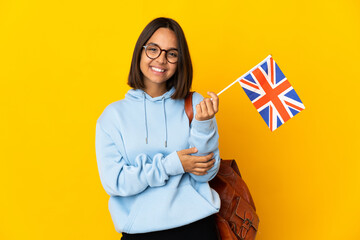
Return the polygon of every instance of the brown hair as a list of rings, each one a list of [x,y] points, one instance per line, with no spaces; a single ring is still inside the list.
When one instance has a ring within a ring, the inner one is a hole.
[[[162,28],[167,28],[171,30],[175,33],[177,39],[178,45],[179,58],[177,64],[177,69],[173,76],[166,82],[167,90],[174,86],[175,91],[171,98],[175,99],[182,99],[186,97],[190,90],[192,84],[193,72],[192,64],[188,47],[186,39],[183,31],[179,24],[175,20],[168,18],[162,18],[157,18],[151,21],[144,29],[137,40],[133,54],[130,70],[128,78],[128,85],[135,89],[143,89],[145,88],[143,79],[143,75],[140,69],[140,64],[141,54],[143,50],[143,47],[157,29]]]

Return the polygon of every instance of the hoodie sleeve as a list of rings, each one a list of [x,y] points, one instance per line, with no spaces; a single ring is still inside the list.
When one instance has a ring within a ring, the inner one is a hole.
[[[99,118],[96,124],[96,135],[95,144],[97,161],[101,182],[106,192],[111,196],[129,196],[137,194],[143,191],[148,187],[155,187],[165,185],[170,176],[184,173],[184,171],[176,151],[166,156],[159,153],[155,155],[152,159],[144,153],[137,156],[133,165],[128,165],[124,157],[124,153],[120,150],[118,146],[122,146],[122,140],[119,132],[115,130],[114,117],[110,108],[108,107]]]
[[[195,119],[196,111],[196,105],[202,101],[203,97],[199,94],[195,92],[193,95],[193,105],[194,117],[191,124],[190,133],[189,144],[190,142],[190,147],[196,147],[199,151],[193,155],[200,156],[206,155],[210,153],[214,153],[214,159],[216,160],[214,166],[210,169],[206,175],[199,176],[194,174],[190,174],[192,178],[193,178],[197,181],[201,182],[205,182],[209,181],[214,178],[218,171],[220,166],[220,158],[218,145],[218,141],[219,137],[218,132],[217,125],[215,117],[211,119],[203,121],[199,121]]]

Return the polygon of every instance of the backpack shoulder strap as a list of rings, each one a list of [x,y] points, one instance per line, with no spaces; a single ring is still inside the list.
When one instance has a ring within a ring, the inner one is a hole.
[[[193,111],[192,100],[192,96],[194,92],[188,92],[190,93],[186,96],[185,101],[185,111],[189,119],[189,125],[191,124],[193,117]]]

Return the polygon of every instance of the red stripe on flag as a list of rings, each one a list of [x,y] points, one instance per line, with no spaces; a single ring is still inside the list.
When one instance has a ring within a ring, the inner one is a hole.
[[[265,92],[266,94],[262,97],[253,103],[256,108],[258,109],[270,101],[272,102],[279,113],[283,121],[285,122],[291,118],[289,114],[282,103],[278,97],[278,95],[290,87],[291,87],[290,83],[286,80],[280,84],[280,85],[273,89],[265,77],[262,73],[258,67],[257,69],[256,69],[252,72],[260,84],[262,88]]]
[[[254,84],[253,84],[242,79],[241,78],[240,82],[249,86],[257,89],[260,90],[259,87]]]
[[[274,73],[273,60],[271,57],[270,60],[271,74],[270,72],[271,76],[271,81],[273,85],[274,83]]]
[[[295,109],[301,111],[304,109],[293,104],[286,101],[284,101],[286,104]]]

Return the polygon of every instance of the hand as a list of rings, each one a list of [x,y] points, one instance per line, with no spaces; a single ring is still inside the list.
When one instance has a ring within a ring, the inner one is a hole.
[[[219,101],[219,99],[217,95],[213,92],[208,92],[208,95],[210,95],[212,99],[208,98],[204,98],[200,103],[196,105],[196,112],[195,119],[199,121],[209,120],[209,119],[213,118],[218,111]]]
[[[185,149],[177,152],[185,172],[194,173],[192,174],[199,175],[203,175],[207,174],[207,171],[211,169],[214,165],[216,159],[212,159],[214,154],[212,153],[209,154],[205,156],[197,156],[189,155],[197,152],[197,150],[194,146],[193,148]]]

